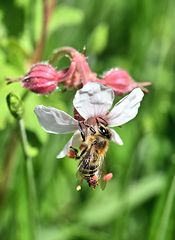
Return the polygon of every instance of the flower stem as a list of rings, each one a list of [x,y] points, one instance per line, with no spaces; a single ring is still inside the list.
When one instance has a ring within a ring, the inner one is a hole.
[[[28,203],[29,207],[28,211],[29,215],[29,220],[31,224],[32,229],[31,234],[32,232],[32,239],[36,239],[36,225],[38,221],[38,210],[38,205],[36,189],[34,175],[32,158],[31,157],[29,154],[28,150],[28,146],[29,146],[26,132],[23,119],[19,119],[18,122],[20,131],[21,139],[22,146],[25,159],[25,165],[24,163],[25,172],[26,180],[25,178],[26,183],[28,198]]]
[[[90,81],[96,81],[97,79],[96,73],[92,72],[87,60],[86,56],[84,54],[84,49],[82,54],[75,49],[70,47],[61,47],[63,48],[56,49],[51,57],[49,61],[50,64],[54,64],[57,61],[63,56],[67,56],[71,59],[71,65],[73,61],[76,65],[76,71],[80,74],[83,85]]]
[[[42,27],[40,37],[36,46],[36,48],[34,54],[33,54],[31,62],[34,63],[35,63],[41,60],[43,51],[44,50],[45,42],[47,37],[47,33],[49,21],[54,10],[56,5],[56,0],[44,0],[42,1],[43,5],[43,12]]]

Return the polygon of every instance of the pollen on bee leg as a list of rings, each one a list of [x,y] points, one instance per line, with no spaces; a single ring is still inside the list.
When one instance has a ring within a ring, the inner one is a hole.
[[[81,190],[81,186],[79,184],[76,188],[77,191],[80,191]]]
[[[67,157],[72,158],[76,158],[77,156],[78,150],[72,147],[70,147],[68,152],[67,153]]]
[[[97,187],[98,183],[98,177],[95,175],[91,177],[88,182],[89,183],[89,187],[92,187],[94,189]]]
[[[107,182],[111,180],[113,176],[113,174],[111,173],[109,173],[103,176],[103,181]]]

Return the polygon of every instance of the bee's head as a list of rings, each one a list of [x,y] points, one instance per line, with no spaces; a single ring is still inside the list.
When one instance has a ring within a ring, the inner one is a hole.
[[[98,131],[100,134],[108,139],[112,138],[111,137],[111,133],[110,129],[100,124],[99,126],[98,124]]]

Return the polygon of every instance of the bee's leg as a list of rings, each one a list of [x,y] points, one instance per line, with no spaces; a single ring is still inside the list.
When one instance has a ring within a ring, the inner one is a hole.
[[[78,122],[78,127],[80,131],[80,132],[83,142],[85,141],[85,132],[83,130],[82,126],[80,122]]]
[[[88,146],[87,145],[83,147],[85,148],[81,151],[81,152],[79,156],[81,157],[87,150]]]
[[[84,153],[86,152],[87,148],[86,144],[83,144],[83,148],[81,152],[79,153],[81,154],[78,154],[78,150],[75,148],[71,146],[70,145],[69,153],[68,151],[67,155],[69,158],[73,158],[79,160]]]
[[[78,150],[75,148],[71,146],[70,146],[69,150],[67,154],[68,157],[71,158],[75,158],[76,159],[78,154]]]
[[[98,184],[98,178],[95,174],[94,176],[90,177],[91,178],[87,181],[89,185],[90,188],[91,186],[94,190],[97,186]]]
[[[89,128],[92,133],[95,134],[96,132],[94,128],[92,127]]]
[[[76,188],[77,191],[81,190],[81,188],[83,181],[83,177],[80,172],[78,168],[76,175],[78,182]]]
[[[99,127],[100,124],[97,118],[96,117],[96,122]]]
[[[82,157],[80,156],[84,156],[83,155],[87,150],[88,147],[87,144],[81,144],[80,148],[81,150],[80,154],[78,155],[77,153],[76,159],[80,159]]]
[[[87,124],[86,125],[83,121],[83,123],[86,127],[90,129],[90,130],[94,135],[96,133],[95,129],[91,126]]]
[[[78,153],[78,150],[72,146],[69,147],[73,150],[77,153]]]
[[[81,186],[83,181],[83,178],[81,178],[76,188],[77,191],[80,191],[81,190]]]

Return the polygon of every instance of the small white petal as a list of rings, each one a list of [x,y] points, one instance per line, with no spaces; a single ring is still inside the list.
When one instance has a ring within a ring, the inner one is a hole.
[[[34,111],[41,125],[46,132],[57,134],[62,134],[66,133],[73,132],[78,129],[77,123],[78,122],[69,115],[63,111],[56,109],[52,107],[46,107],[41,105],[37,105],[39,106],[36,106]]]
[[[104,116],[108,111],[111,107],[113,102],[114,97],[114,93],[112,89],[105,86],[99,83],[91,82],[89,82],[81,89],[77,91],[73,101],[74,106],[81,116],[85,119],[98,116]]]
[[[136,88],[128,95],[119,101],[113,108],[107,116],[107,119],[109,126],[118,126],[122,125],[127,122],[131,120],[136,116],[138,112],[138,108],[140,107],[140,103],[144,95],[140,88]]]
[[[65,146],[57,156],[57,158],[62,158],[66,156],[69,150],[70,146],[77,147],[79,147],[82,141],[81,136],[79,131],[76,131],[69,141],[67,143]]]
[[[112,136],[111,140],[119,145],[123,145],[123,142],[119,135],[115,130],[111,129],[110,128],[112,135]]]

